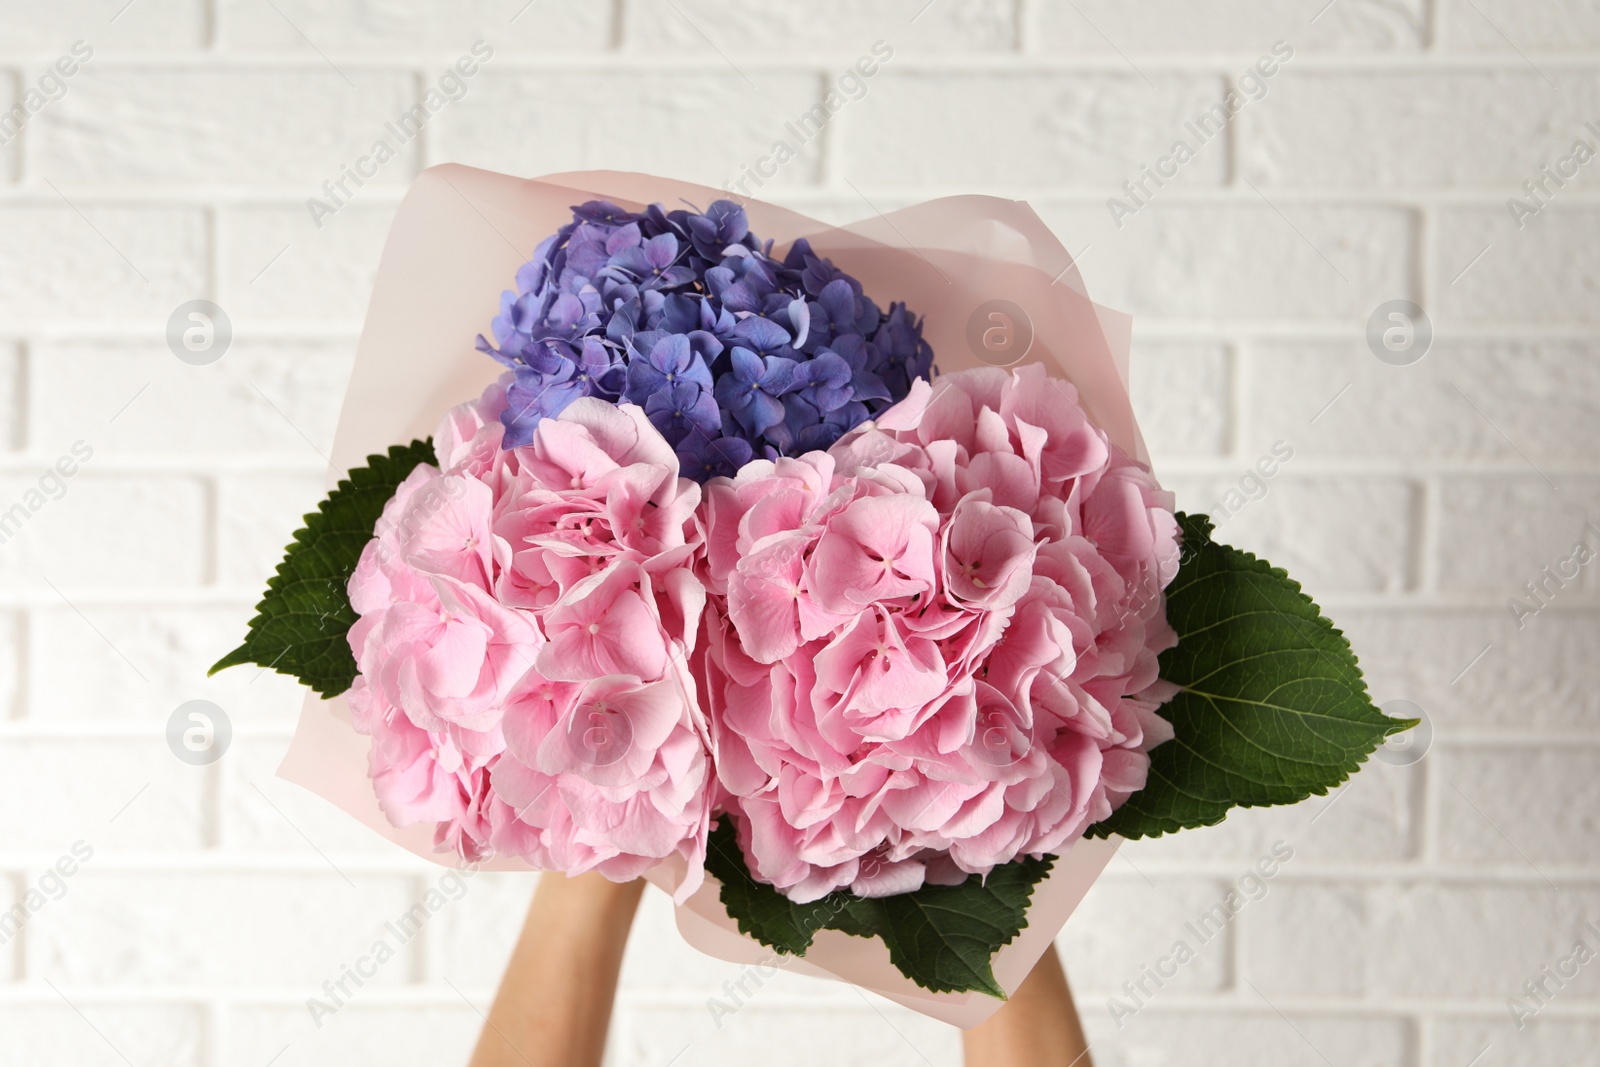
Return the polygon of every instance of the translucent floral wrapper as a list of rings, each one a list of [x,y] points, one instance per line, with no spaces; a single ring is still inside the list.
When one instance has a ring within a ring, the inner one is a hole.
[[[480,393],[502,369],[473,348],[506,289],[540,241],[570,220],[572,205],[603,198],[633,211],[651,203],[705,205],[728,194],[697,185],[634,174],[588,171],[528,180],[447,164],[422,173],[399,208],[384,250],[334,444],[330,483],[369,455],[431,433],[443,411]],[[752,231],[783,249],[800,237],[856,278],[876,302],[902,301],[920,314],[940,372],[1035,361],[1076,386],[1084,410],[1121,450],[1143,462],[1147,455],[1132,414],[1127,387],[1128,317],[1094,305],[1069,254],[1026,203],[976,196],[940,199],[835,228],[755,200],[744,203]],[[771,965],[853,983],[937,1019],[968,1029],[992,1014],[1002,1002],[982,993],[933,994],[917,986],[893,967],[883,942],[822,930],[803,959],[781,956],[740,932],[721,904],[717,880],[710,878],[677,909],[679,931],[695,949],[734,963]],[[369,738],[355,731],[344,697],[323,700],[310,693],[279,775],[317,793],[403,847],[438,864],[460,864],[456,854],[434,852],[432,825],[393,826],[380,811],[367,771]],[[1019,986],[1114,854],[1117,841],[1083,839],[1059,856],[1050,875],[1035,887],[1026,928],[991,960],[996,981],[1009,993]],[[683,882],[684,860],[674,857],[652,869],[648,879],[670,893]],[[494,870],[533,870],[521,859],[497,856],[480,866]]]

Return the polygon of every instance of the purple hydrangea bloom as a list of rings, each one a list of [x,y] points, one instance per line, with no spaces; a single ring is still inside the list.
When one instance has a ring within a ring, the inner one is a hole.
[[[750,444],[743,438],[730,435],[711,436],[703,433],[693,434],[677,447],[681,475],[702,483],[716,477],[733,477],[743,465],[754,458]]]
[[[703,437],[721,433],[720,414],[711,392],[691,382],[684,382],[652,392],[644,404],[646,415],[668,441],[675,446],[698,431]]]
[[[677,451],[684,475],[700,481],[735,473],[745,462],[826,448],[848,431],[906,396],[913,381],[933,374],[933,353],[922,335],[922,321],[898,302],[883,310],[863,292],[861,284],[798,239],[781,260],[749,230],[744,210],[732,201],[718,200],[702,212],[654,205],[634,213],[607,202],[592,201],[573,208],[573,220],[544,242],[517,274],[517,291],[505,293],[492,327],[495,343],[480,336],[477,345],[514,372],[507,394],[505,448],[526,444],[541,419],[556,416],[581,395],[637,404]]]
[[[643,406],[653,392],[674,387],[679,383],[691,383],[707,390],[713,387],[712,375],[700,353],[696,352],[688,334],[668,334],[651,332],[637,334],[630,348],[634,353],[627,366],[628,399]]]
[[[761,435],[785,419],[785,407],[781,397],[793,390],[796,380],[797,362],[780,356],[760,356],[743,347],[734,347],[731,354],[731,373],[723,375],[717,382],[715,388],[716,399],[750,435]]]

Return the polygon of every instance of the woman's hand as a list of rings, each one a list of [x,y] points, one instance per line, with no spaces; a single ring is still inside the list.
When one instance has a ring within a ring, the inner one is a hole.
[[[963,1047],[966,1067],[1092,1067],[1089,1051],[1060,961],[1052,945],[1005,1005],[985,1022],[963,1034]]]
[[[542,878],[469,1067],[600,1067],[623,953],[644,885],[642,879],[620,885],[593,873],[570,878],[548,872]],[[1052,947],[1008,1001],[993,1017],[962,1035],[966,1067],[1093,1067],[1060,960]]]
[[[623,953],[644,885],[642,879],[618,885],[593,872],[569,878],[557,873],[543,873],[530,910],[471,1060],[470,1067],[600,1067]]]

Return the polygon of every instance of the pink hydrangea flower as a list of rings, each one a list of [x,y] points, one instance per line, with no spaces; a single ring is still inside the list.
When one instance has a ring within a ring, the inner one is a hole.
[[[1179,547],[1171,497],[1087,419],[1071,386],[1034,367],[963,372],[915,386],[907,399],[822,453],[753,464],[706,485],[704,582],[712,593],[706,669],[708,706],[724,807],[737,812],[741,842],[753,871],[799,902],[845,887],[867,897],[907,892],[927,883],[952,883],[1023,856],[1059,852],[1145,784],[1149,749],[1172,735],[1156,710],[1171,691],[1157,676],[1157,655],[1177,641],[1165,620],[1163,590],[1177,572]]]
[[[434,437],[438,466],[418,466],[388,503],[348,587],[358,618],[349,635],[360,675],[348,696],[356,728],[373,736],[369,769],[384,812],[394,823],[436,822],[436,843],[475,860],[493,852],[520,855],[541,868],[575,873],[595,869],[623,881],[676,854],[688,860],[683,896],[699,885],[714,790],[707,732],[688,658],[694,652],[707,597],[692,568],[700,550],[697,483],[679,477],[675,453],[639,408],[584,397],[540,424],[527,446],[501,450],[505,381],[447,414]]]

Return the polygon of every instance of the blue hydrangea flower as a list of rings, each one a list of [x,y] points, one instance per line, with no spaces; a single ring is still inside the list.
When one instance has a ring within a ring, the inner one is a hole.
[[[795,388],[797,363],[793,360],[773,355],[763,357],[744,347],[733,347],[731,354],[731,371],[716,382],[715,399],[729,412],[743,429],[752,435],[761,435],[785,420],[786,414],[782,397]]]
[[[685,381],[678,384],[651,392],[644,405],[646,415],[669,442],[675,446],[697,431],[704,436],[721,434],[720,412],[711,392],[691,382]]]
[[[695,351],[688,334],[659,334],[653,332],[637,334],[630,348],[635,354],[627,363],[627,394],[630,401],[643,406],[651,394],[659,390],[671,388],[679,383],[691,383],[709,391],[713,386],[712,375],[700,353]],[[640,355],[640,346],[647,348],[648,355]]]
[[[702,212],[653,204],[640,213],[598,200],[574,207],[572,221],[543,242],[517,275],[517,291],[505,293],[492,327],[494,344],[480,336],[477,347],[511,368],[504,446],[527,444],[541,419],[556,416],[581,395],[637,404],[678,452],[683,475],[702,481],[736,472],[745,462],[821,449],[907,395],[913,381],[933,374],[933,356],[918,318],[897,302],[884,310],[865,294],[860,283],[798,239],[780,261],[750,230],[742,207],[721,199]]]
[[[693,434],[677,447],[681,475],[702,483],[716,477],[733,477],[742,466],[754,458],[750,444],[741,437],[729,435],[712,436],[703,433]]]

